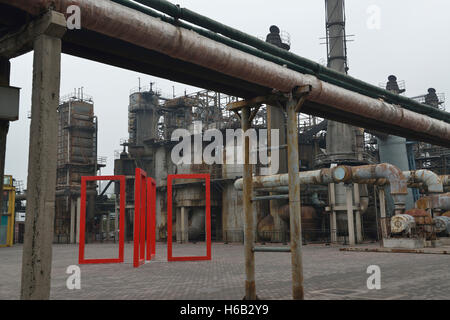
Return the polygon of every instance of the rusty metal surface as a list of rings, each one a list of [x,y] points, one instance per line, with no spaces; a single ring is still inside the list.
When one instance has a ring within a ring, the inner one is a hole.
[[[425,211],[426,210],[418,209],[410,209],[412,210],[407,210],[405,213],[405,215],[409,215],[413,217],[414,218],[417,225],[429,225],[433,224],[433,220],[430,214]]]
[[[372,179],[384,179],[388,180],[391,187],[391,194],[394,200],[395,212],[397,214],[402,214],[405,208],[406,195],[408,194],[407,185],[407,181],[402,171],[394,165],[384,163],[382,164],[361,166],[352,168],[352,178],[353,182],[366,181]]]
[[[435,217],[433,220],[435,228],[436,233],[441,233],[446,235],[450,235],[450,217],[444,216],[438,216],[440,217]]]
[[[313,171],[299,172],[299,183],[307,185],[327,185],[334,182],[335,183],[348,182],[351,178],[351,167],[339,166],[331,169],[327,168]],[[281,175],[263,176],[259,176],[253,177],[253,185],[255,189],[259,189],[283,187],[289,185],[289,174],[279,174]],[[243,179],[238,179],[235,183],[235,188],[238,190],[242,190],[243,183]]]
[[[442,210],[443,212],[450,211],[450,193],[445,193],[441,194],[435,195],[424,197],[423,197],[416,202],[416,207],[423,210],[434,209]]]
[[[417,170],[413,171],[408,171],[402,172],[407,180],[408,185],[421,184],[427,187],[428,193],[440,193],[444,192],[442,178],[433,172],[429,170]]]
[[[299,73],[201,36],[192,31],[177,27],[139,12],[105,0],[53,0],[55,10],[64,13],[68,5],[77,4],[83,13],[82,27],[95,32],[165,54],[171,57],[188,62],[240,79],[266,87],[276,89],[282,92],[289,92],[295,87],[299,86],[310,85],[312,89],[308,99],[314,102],[367,118],[381,121],[392,126],[399,127],[442,139],[443,143],[450,143],[450,125],[444,122],[427,117],[391,104],[356,93],[319,80],[314,76]],[[15,6],[34,14],[48,5],[48,1],[22,0],[12,3],[8,0],[0,0],[0,2]]]
[[[397,215],[391,218],[391,232],[395,234],[411,234],[412,230],[415,228],[416,224],[415,219],[411,215],[405,214],[400,214],[402,215]]]

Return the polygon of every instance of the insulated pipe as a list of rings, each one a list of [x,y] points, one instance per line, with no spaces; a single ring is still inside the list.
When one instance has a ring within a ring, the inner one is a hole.
[[[361,184],[365,184],[369,182],[385,181],[390,183],[391,189],[391,194],[394,200],[395,208],[396,212],[403,212],[405,208],[405,203],[407,192],[407,181],[402,171],[393,165],[384,163],[385,164],[369,165],[356,167],[340,166],[329,169],[324,169],[299,173],[300,184],[326,185],[332,183],[344,183],[351,182]],[[288,185],[289,174],[283,174],[279,175],[253,177],[253,188],[265,188],[280,187]],[[243,186],[243,179],[238,179],[234,185],[237,190],[242,190]]]
[[[444,193],[443,187],[443,183],[441,177],[429,170],[416,170],[414,171],[407,171],[403,172],[404,175],[408,182],[408,185],[417,184],[423,183],[426,186],[429,193]]]
[[[444,122],[411,111],[331,84],[320,80],[315,76],[303,74],[246,53],[209,39],[189,30],[178,28],[170,24],[142,13],[106,0],[52,0],[55,9],[63,13],[69,5],[78,5],[83,13],[82,27],[90,30],[168,55],[174,58],[199,65],[233,77],[283,92],[289,92],[297,86],[311,85],[309,100],[364,117],[382,121],[388,124],[440,138],[444,144],[450,145],[450,126]],[[11,4],[30,12],[40,5],[46,6],[49,1],[19,0]],[[0,3],[11,3],[5,0],[0,0]]]
[[[439,209],[443,211],[443,212],[450,211],[450,193],[447,193],[443,194],[435,195],[431,196],[432,202],[432,208],[435,209]]]
[[[450,186],[450,175],[443,175],[441,176],[440,177],[440,178],[442,182],[443,186]]]
[[[339,166],[331,169],[327,168],[314,171],[300,172],[299,174],[300,184],[323,185],[327,185],[330,183],[339,183],[346,182],[351,176],[351,171],[350,167],[343,166]],[[279,174],[281,175],[263,176],[259,176],[253,177],[253,186],[255,189],[262,188],[275,188],[289,186],[289,174]],[[243,190],[243,179],[237,179],[234,185],[237,190]]]
[[[439,176],[433,172],[429,170],[416,170],[414,171],[404,171],[403,174],[407,180],[407,186],[410,188],[420,188],[424,185],[426,186],[429,193],[442,193],[444,192],[443,188],[446,184],[450,186],[450,176]],[[365,179],[358,182],[362,184],[384,186],[389,184],[389,181],[386,179]]]
[[[395,166],[387,163],[382,164],[361,166],[359,167],[352,167],[352,181],[357,183],[361,180],[376,179],[384,179],[388,180],[391,188],[391,195],[394,201],[394,209],[396,214],[401,213],[405,210],[405,206],[406,196],[408,194],[406,178],[401,170]]]
[[[151,7],[176,19],[184,20],[247,45],[281,58],[309,70],[320,78],[324,80],[353,91],[376,98],[383,98],[394,104],[402,104],[409,110],[441,119],[445,119],[450,122],[450,115],[438,109],[425,105],[413,100],[399,95],[359,80],[347,75],[325,67],[318,63],[294,54],[267,43],[255,37],[235,29],[185,8],[180,7],[167,1],[161,0],[134,0],[145,6]],[[120,0],[123,4],[130,1]]]

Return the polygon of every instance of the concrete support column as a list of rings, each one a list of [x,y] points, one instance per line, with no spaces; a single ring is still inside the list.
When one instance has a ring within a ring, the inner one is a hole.
[[[0,120],[0,177],[1,181],[0,186],[0,195],[4,194],[3,193],[3,185],[5,162],[6,150],[7,134],[9,130],[9,120]],[[0,58],[0,86],[10,86],[10,61],[6,59]]]
[[[334,208],[336,204],[335,189],[335,184],[330,184],[329,187],[330,202],[330,206],[332,210],[330,216],[330,222],[331,242],[333,243],[337,243],[337,216],[336,212]]]
[[[290,231],[291,248],[293,297],[294,300],[304,300],[303,276],[302,253],[302,241],[301,218],[301,205],[300,190],[299,167],[298,126],[297,108],[298,101],[291,98],[287,104],[286,108],[287,114],[287,133],[288,155],[289,190]]]
[[[77,198],[76,211],[76,243],[79,244],[80,230],[80,221],[81,203],[81,198],[79,197]]]
[[[76,204],[73,198],[70,197],[69,199],[70,203],[70,211],[71,215],[70,224],[70,242],[71,244],[75,243],[75,239],[76,227],[75,229],[76,223]]]
[[[360,202],[360,198],[359,185],[357,184],[353,184],[355,207],[358,208],[355,212],[356,235],[356,242],[358,243],[362,243],[363,241],[362,228],[362,224],[360,206],[361,208]]]
[[[381,226],[382,238],[383,239],[387,238],[387,230],[386,219],[387,221],[386,212],[386,206],[385,189],[383,188],[379,188],[379,192],[380,210],[380,222]]]
[[[188,241],[188,219],[186,213],[186,209],[185,207],[181,207],[181,213],[180,211],[181,221],[181,242],[183,243],[187,243]]]
[[[30,132],[29,162],[27,188],[27,204],[22,266],[21,299],[49,299],[50,295],[52,260],[52,245],[54,230],[55,197],[57,158],[57,108],[59,104],[61,51],[61,38],[66,29],[65,17],[60,14],[55,14],[55,20],[44,34],[37,36],[34,42],[34,55],[32,101],[32,116]]]
[[[353,208],[353,202],[352,187],[347,185],[346,190],[346,195],[347,209],[348,227],[349,241],[349,245],[353,246],[356,244],[355,237],[354,219]]]
[[[250,142],[249,138],[245,136],[243,146],[244,158],[243,181],[243,197],[244,219],[244,240],[245,262],[245,273],[246,277],[245,282],[245,300],[256,300],[255,271],[255,259],[253,249],[255,238],[254,217],[252,201],[253,194],[252,171],[252,166],[250,163]],[[250,117],[250,107],[244,107],[241,112],[241,123],[244,134],[251,128]]]
[[[119,225],[120,205],[117,199],[116,198],[115,207],[115,211],[114,228],[114,242],[118,241],[119,239],[119,231],[118,233]]]

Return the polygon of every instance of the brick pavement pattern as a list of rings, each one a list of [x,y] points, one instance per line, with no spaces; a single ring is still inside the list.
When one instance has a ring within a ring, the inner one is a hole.
[[[166,262],[166,244],[158,242],[156,259],[136,270],[132,266],[132,244],[125,244],[125,263],[113,265],[81,265],[81,290],[68,290],[65,282],[69,276],[66,272],[68,266],[78,264],[78,245],[54,245],[51,294],[51,299],[95,300],[100,299],[125,300],[129,299],[146,300],[241,300],[244,295],[244,253],[242,244],[213,243],[213,259],[209,262]],[[450,299],[450,255],[395,254],[383,253],[339,252],[339,248],[322,245],[304,245],[304,270],[306,299],[322,300],[367,299],[409,300],[414,299]],[[291,299],[291,266],[289,253],[256,253],[256,281],[257,293],[260,299],[269,300]],[[0,299],[19,299],[20,293],[22,246],[18,245],[13,247],[0,249]],[[87,246],[87,257],[110,258],[117,254],[116,246],[109,244],[96,244]],[[367,280],[370,275],[366,273],[369,265],[378,265],[381,269],[381,290],[367,290]],[[204,255],[205,244],[200,243],[183,245],[175,244],[174,254],[179,255]]]

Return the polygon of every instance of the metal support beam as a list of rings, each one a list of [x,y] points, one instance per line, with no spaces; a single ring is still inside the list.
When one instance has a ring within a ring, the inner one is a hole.
[[[9,121],[0,119],[0,180],[0,195],[4,194],[3,193],[3,184],[5,163],[6,149],[7,136],[9,129]],[[10,86],[10,61],[7,59],[0,59],[0,86]]]
[[[22,269],[21,298],[26,300],[33,299],[49,299],[50,294],[52,259],[52,246],[54,230],[56,172],[57,138],[57,109],[59,102],[61,50],[61,39],[66,29],[66,23],[64,15],[50,11],[45,17],[51,16],[52,23],[45,33],[38,35],[34,42],[34,56],[32,102],[32,117],[30,131],[29,161],[27,191],[27,207],[23,250]]]
[[[291,247],[293,300],[304,300],[303,276],[302,251],[301,209],[299,167],[298,127],[298,120],[297,113],[301,104],[302,98],[296,99],[291,96],[286,106],[287,116],[287,133],[288,155],[289,190],[290,231],[291,243]]]

